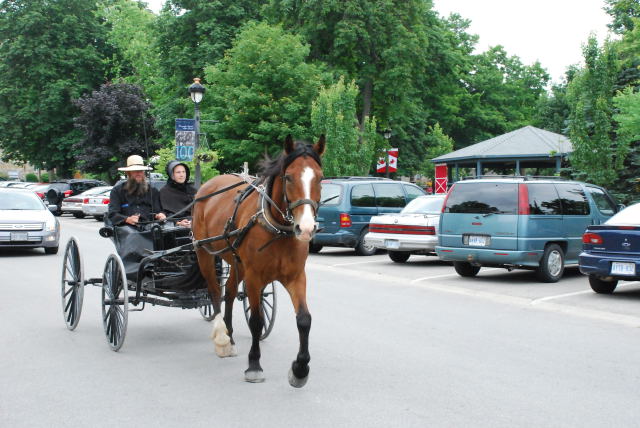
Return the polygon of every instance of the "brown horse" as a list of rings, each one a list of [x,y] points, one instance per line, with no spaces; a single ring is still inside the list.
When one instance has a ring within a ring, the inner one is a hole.
[[[306,382],[309,370],[308,338],[312,319],[306,301],[306,275],[304,270],[310,241],[316,230],[316,215],[320,198],[322,174],[320,156],[324,153],[325,139],[322,135],[314,146],[294,141],[289,135],[284,141],[284,151],[278,158],[265,162],[260,183],[245,184],[235,189],[218,194],[195,205],[193,215],[193,233],[196,240],[228,234],[234,230],[244,230],[240,234],[198,246],[197,253],[200,269],[207,282],[213,305],[214,317],[212,337],[218,357],[236,356],[232,324],[232,310],[239,282],[243,280],[250,305],[249,325],[252,336],[252,344],[248,356],[249,366],[245,373],[245,380],[249,382],[263,382],[264,378],[261,366],[259,341],[264,322],[260,308],[262,291],[266,285],[274,281],[282,283],[290,295],[295,311],[300,343],[299,351],[289,373],[289,383],[295,387],[302,387]],[[238,247],[220,254],[231,267],[230,275],[226,283],[224,319],[221,315],[221,292],[217,280],[213,253],[231,247]],[[209,180],[201,188],[195,198],[207,195],[242,181],[240,177],[233,175],[222,175]]]

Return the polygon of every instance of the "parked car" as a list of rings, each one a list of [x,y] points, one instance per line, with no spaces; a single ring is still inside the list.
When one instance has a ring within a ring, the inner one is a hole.
[[[601,225],[592,225],[587,228],[583,236],[584,249],[579,258],[579,268],[582,273],[588,275],[591,288],[597,293],[611,294],[617,286],[619,280],[640,280],[640,203],[636,203],[622,210]]]
[[[103,221],[104,217],[108,210],[108,205],[110,201],[110,193],[113,186],[108,186],[106,187],[98,187],[90,190],[98,189],[99,191],[89,195],[85,191],[83,198],[81,207],[83,214],[92,216],[99,221]]]
[[[60,224],[47,207],[32,190],[19,188],[0,188],[0,248],[44,248],[45,254],[54,254],[58,252],[60,232]]]
[[[40,199],[44,201],[45,199],[46,192],[49,188],[50,184],[48,183],[39,183],[34,186],[30,187],[30,190],[34,191],[40,198]]]
[[[541,282],[556,282],[562,277],[566,264],[578,264],[578,256],[582,249],[582,236],[587,225],[603,223],[619,210],[613,198],[602,188],[591,184],[557,179],[510,178],[486,178],[457,182],[451,188],[444,204],[440,222],[439,244],[435,251],[442,260],[453,261],[456,272],[461,276],[470,277],[475,276],[482,266],[534,269]]]
[[[64,198],[82,193],[83,192],[94,187],[107,185],[108,184],[100,180],[88,179],[71,179],[69,180],[65,180],[55,181],[50,184],[48,190],[45,192],[46,204],[51,205],[55,205],[59,208],[54,213],[54,215],[62,215],[62,202]]]
[[[61,206],[61,213],[71,213],[74,217],[79,218],[85,217],[85,214],[83,210],[83,202],[93,196],[101,194],[106,191],[110,191],[111,186],[98,186],[87,190],[79,194],[72,196],[67,197],[63,199]]]
[[[435,247],[437,243],[437,236],[439,220],[445,195],[426,195],[417,197],[407,204],[399,214],[386,214],[372,217],[369,224],[369,231],[365,236],[365,243],[379,249],[386,249],[390,259],[397,263],[405,263],[412,254],[435,255]]]
[[[349,247],[354,248],[358,255],[371,255],[376,252],[376,248],[366,243],[364,238],[369,229],[369,223],[372,216],[387,213],[399,213],[406,204],[417,197],[427,194],[421,188],[412,183],[396,181],[388,179],[371,177],[339,177],[322,180],[321,203],[317,215],[319,230],[314,237],[310,245],[310,252],[317,253],[325,246]]]

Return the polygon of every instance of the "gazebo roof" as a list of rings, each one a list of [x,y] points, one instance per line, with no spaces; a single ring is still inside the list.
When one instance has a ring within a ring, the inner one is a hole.
[[[453,161],[471,160],[478,159],[486,160],[494,158],[498,160],[507,158],[516,159],[529,159],[534,158],[563,156],[573,151],[572,145],[569,139],[565,136],[531,126],[526,126],[519,129],[469,146],[453,152],[432,159],[432,163],[449,163]]]

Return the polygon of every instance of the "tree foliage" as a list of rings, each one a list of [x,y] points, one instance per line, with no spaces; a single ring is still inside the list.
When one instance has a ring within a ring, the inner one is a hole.
[[[608,26],[615,34],[622,34],[635,28],[635,24],[633,18],[640,18],[640,0],[605,0],[606,5],[604,9],[612,18],[612,22]]]
[[[451,152],[454,150],[454,142],[450,137],[445,134],[439,124],[437,123],[432,127],[430,127],[428,136],[427,137],[427,142],[428,149],[427,156],[421,169],[423,173],[423,175],[428,177],[433,178],[435,173],[435,166],[431,161],[431,159],[438,157]]]
[[[253,170],[262,155],[274,155],[280,151],[282,141],[288,133],[300,138],[310,138],[310,108],[322,82],[322,74],[319,67],[305,62],[310,48],[302,42],[298,36],[287,34],[282,28],[260,23],[248,24],[240,34],[223,60],[206,70],[206,76],[210,84],[207,96],[214,121],[219,119],[212,132],[215,139],[215,148],[221,156],[220,166],[222,171],[238,171],[245,160]]]
[[[27,161],[39,168],[50,168],[57,167],[62,174],[71,170],[75,162],[75,154],[72,148],[77,135],[72,124],[76,111],[71,101],[105,81],[104,58],[110,56],[105,41],[105,33],[96,16],[96,0],[2,0],[0,4],[0,126],[3,131],[0,135],[0,144],[7,159]]]
[[[360,131],[356,115],[356,99],[359,91],[354,81],[346,84],[342,76],[338,82],[326,88],[322,88],[318,97],[313,103],[311,113],[312,128],[315,135],[325,134],[328,143],[323,159],[323,171],[326,176],[357,176],[368,175],[374,162],[373,155],[377,152],[376,145],[375,132],[364,135]],[[370,131],[368,122],[366,128]]]
[[[78,159],[82,168],[93,172],[108,174],[112,183],[118,178],[117,167],[122,165],[125,159],[134,153],[148,158],[160,147],[155,141],[157,134],[154,127],[154,120],[149,113],[150,106],[145,97],[140,87],[129,84],[103,84],[99,90],[83,96],[75,102],[81,112],[75,120],[76,126],[83,132],[83,138],[76,143],[75,148],[79,154]]]

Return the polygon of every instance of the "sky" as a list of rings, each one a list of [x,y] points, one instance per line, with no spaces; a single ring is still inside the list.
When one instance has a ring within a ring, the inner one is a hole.
[[[530,65],[537,61],[549,72],[553,82],[560,83],[568,66],[582,63],[582,45],[586,43],[590,33],[594,33],[601,43],[608,35],[607,25],[611,19],[603,9],[605,0],[433,0],[435,10],[445,17],[454,12],[471,21],[468,32],[479,36],[476,52],[484,52],[489,46],[502,45],[509,55],[517,55],[524,64]],[[146,0],[152,10],[158,12],[165,0]]]

